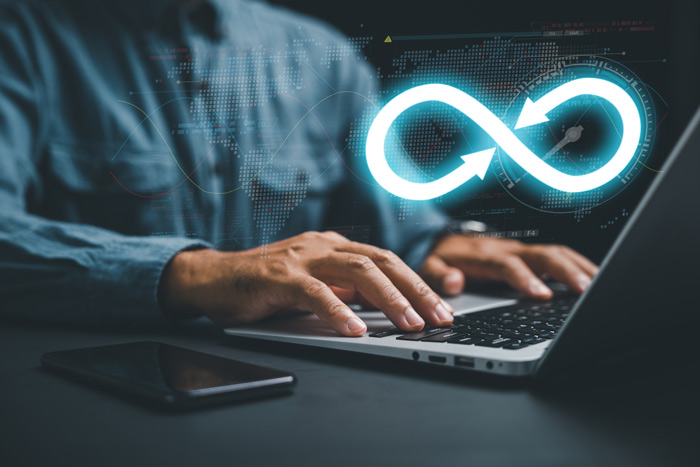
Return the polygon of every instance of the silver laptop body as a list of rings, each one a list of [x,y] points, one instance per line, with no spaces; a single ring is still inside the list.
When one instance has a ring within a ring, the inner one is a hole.
[[[269,320],[255,324],[224,329],[228,335],[365,353],[506,376],[533,376],[544,379],[564,372],[595,365],[642,347],[663,346],[681,330],[697,323],[700,309],[694,292],[700,289],[700,191],[697,179],[700,174],[700,111],[698,111],[677,143],[673,151],[605,258],[598,274],[589,288],[575,303],[568,317],[554,339],[517,350],[512,350],[437,342],[405,341],[392,336],[377,338],[368,335],[394,326],[381,312],[359,312],[369,327],[367,334],[358,338],[341,337],[314,315],[303,315]],[[458,315],[514,304],[516,300],[466,294],[449,300]]]

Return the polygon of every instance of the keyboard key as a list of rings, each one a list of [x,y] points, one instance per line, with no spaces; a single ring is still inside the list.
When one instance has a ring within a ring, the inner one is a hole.
[[[451,332],[436,334],[429,336],[420,340],[423,342],[445,342],[450,339],[460,336],[466,336],[465,332],[451,331]]]
[[[476,332],[471,332],[470,331],[469,336],[477,339],[483,339],[485,340],[490,339],[492,340],[497,338],[500,337],[499,334],[487,332],[478,331]]]
[[[515,331],[504,331],[501,335],[502,337],[506,337],[511,338],[517,340],[521,340],[526,338],[535,337],[535,335],[533,334]]]
[[[401,329],[397,328],[393,327],[395,328],[386,329],[386,330],[371,334],[370,337],[385,337],[391,335],[396,335],[405,334],[410,332],[412,331],[405,331]],[[427,325],[423,330],[424,330],[428,329]],[[374,335],[377,334],[376,336]]]
[[[396,328],[395,328],[387,330],[376,332],[369,335],[369,337],[375,337],[379,338],[394,335],[396,334]]]
[[[521,349],[530,345],[530,344],[525,343],[521,342],[512,342],[503,346],[504,349],[512,350],[516,350]]]
[[[480,342],[474,345],[480,346],[491,347],[497,348],[514,342],[512,339],[508,338],[499,337],[499,338],[488,340],[484,340]]]
[[[466,336],[460,336],[447,340],[448,343],[456,344],[469,345],[473,345],[481,341],[480,339],[476,339],[472,337]]]
[[[422,330],[422,331],[407,333],[401,336],[397,337],[397,340],[418,341],[431,336],[448,332],[450,332],[450,328],[433,328],[435,329]]]
[[[526,344],[528,345],[532,345],[544,342],[547,340],[545,339],[533,337],[529,337],[531,338],[526,338],[521,340],[521,342]]]

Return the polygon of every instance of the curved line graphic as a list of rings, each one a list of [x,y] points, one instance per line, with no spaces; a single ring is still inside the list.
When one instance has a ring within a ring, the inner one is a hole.
[[[288,139],[302,122],[310,115],[315,119],[326,136],[332,148],[345,167],[357,178],[364,183],[376,186],[376,184],[365,180],[352,170],[335,147],[325,128],[313,111],[318,106],[332,97],[342,94],[354,94],[377,106],[366,96],[354,91],[340,91],[331,94],[320,100],[310,108],[297,98],[287,94],[276,94],[260,99],[243,110],[232,122],[238,120],[243,114],[262,100],[281,96],[290,98],[296,101],[306,109],[306,113],[298,120],[276,150],[257,172],[239,186],[230,190],[221,192],[210,191],[198,185],[191,177],[199,168],[227,132],[232,138],[243,155],[245,153],[230,129],[230,125],[226,125],[223,119],[212,110],[216,116],[222,123],[225,129],[214,144],[192,172],[188,174],[182,167],[163,134],[151,117],[161,109],[172,102],[183,99],[195,101],[199,99],[183,96],[175,98],[162,104],[149,114],[133,103],[121,100],[119,102],[132,106],[145,116],[128,136],[111,159],[114,160],[142,124],[148,121],[159,135],[177,166],[185,177],[181,182],[165,192],[153,195],[145,195],[134,192],[124,185],[113,172],[109,172],[117,183],[128,192],[136,196],[147,198],[155,198],[168,194],[187,180],[204,193],[219,195],[229,194],[239,190],[254,180],[272,161],[278,154]]]

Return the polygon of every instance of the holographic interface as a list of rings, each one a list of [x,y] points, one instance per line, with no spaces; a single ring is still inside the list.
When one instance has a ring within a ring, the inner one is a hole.
[[[432,203],[448,215],[455,229],[473,219],[489,226],[478,235],[567,244],[596,259],[611,243],[659,170],[673,141],[665,119],[669,112],[665,32],[652,20],[625,20],[563,23],[529,22],[518,29],[490,32],[410,31],[396,36],[378,25],[360,24],[344,29],[350,35],[343,44],[322,40],[301,42],[293,38],[272,48],[244,44],[223,48],[215,54],[191,47],[143,50],[149,59],[162,65],[162,72],[152,77],[157,91],[135,90],[121,97],[124,113],[133,123],[107,156],[118,163],[138,140],[146,139],[160,151],[148,156],[170,166],[169,183],[151,187],[131,183],[117,165],[109,175],[116,188],[166,214],[182,212],[171,195],[177,190],[193,200],[188,216],[224,221],[223,234],[193,230],[186,235],[205,239],[222,249],[262,245],[303,232],[306,224],[295,213],[300,205],[317,203],[317,197],[343,181],[343,193],[355,195],[381,192],[389,197],[393,216],[409,229],[423,221],[415,215],[424,203]],[[382,228],[363,219],[333,221],[333,212],[362,212],[362,204],[330,201],[317,208],[331,219],[326,227],[358,241],[367,241]],[[342,81],[342,70],[364,69],[371,86],[357,87]],[[243,220],[241,204],[253,209],[254,226]]]

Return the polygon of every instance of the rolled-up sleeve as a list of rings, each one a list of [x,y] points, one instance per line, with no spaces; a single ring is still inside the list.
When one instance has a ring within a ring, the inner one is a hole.
[[[41,191],[41,179],[38,166],[42,143],[46,105],[29,49],[26,31],[10,18],[1,18],[0,23],[0,319],[81,323],[116,322],[128,323],[161,322],[167,319],[160,309],[157,296],[158,285],[163,270],[172,257],[183,250],[207,247],[206,243],[196,240],[179,238],[131,237],[92,226],[50,220],[30,213],[27,207],[33,198],[52,195]]]

